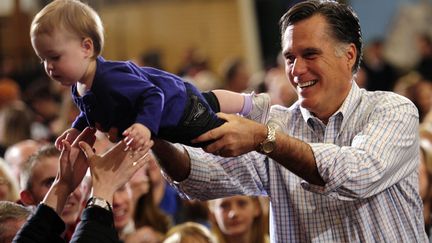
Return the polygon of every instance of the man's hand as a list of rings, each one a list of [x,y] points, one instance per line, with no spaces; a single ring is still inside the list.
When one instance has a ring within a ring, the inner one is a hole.
[[[85,142],[80,142],[80,146],[87,158],[91,173],[94,192],[94,195],[101,197],[111,202],[113,193],[128,181],[130,180],[134,173],[146,163],[148,153],[154,142],[150,140],[149,145],[138,151],[125,151],[126,145],[123,141],[118,142],[115,146],[101,156],[95,154],[89,145]]]
[[[218,117],[227,121],[226,123],[219,127],[211,130],[194,139],[193,142],[203,142],[213,140],[217,140],[204,148],[204,151],[225,157],[233,157],[256,150],[260,143],[265,140],[267,130],[266,126],[236,115],[220,113],[217,113]]]
[[[70,188],[69,187],[70,192],[74,191],[76,187],[80,184],[87,170],[88,166],[85,155],[80,149],[78,143],[84,141],[89,144],[93,145],[95,141],[95,129],[88,127],[82,131],[71,145],[67,139],[62,140],[62,152],[60,158],[60,163],[58,179],[61,184],[67,184]]]

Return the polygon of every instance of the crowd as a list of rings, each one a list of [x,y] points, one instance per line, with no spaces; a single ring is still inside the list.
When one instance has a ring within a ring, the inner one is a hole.
[[[43,74],[26,83],[13,77],[30,77],[9,72],[0,72],[0,242],[208,242],[237,243],[248,242],[373,241],[408,240],[424,242],[432,231],[432,83],[430,75],[432,52],[432,36],[419,32],[417,49],[420,54],[419,64],[408,70],[401,70],[391,65],[383,53],[384,39],[375,39],[362,46],[357,17],[350,9],[333,2],[308,1],[291,8],[281,20],[282,51],[274,66],[261,74],[250,74],[246,62],[240,58],[227,60],[217,72],[208,68],[207,60],[191,49],[176,74],[202,91],[221,89],[237,92],[268,93],[272,109],[256,122],[234,115],[222,115],[225,124],[197,138],[198,142],[217,141],[202,149],[173,144],[157,138],[142,144],[141,149],[131,149],[130,143],[118,142],[96,129],[86,128],[77,136],[55,142],[73,123],[80,111],[73,102],[70,89],[50,79]],[[163,58],[153,50],[135,63],[140,66],[153,67],[163,70]],[[347,19],[340,33],[329,35],[324,30],[338,25],[332,17],[339,14]],[[319,96],[311,97],[307,89],[323,89]],[[270,142],[269,149],[262,147],[263,142]]]

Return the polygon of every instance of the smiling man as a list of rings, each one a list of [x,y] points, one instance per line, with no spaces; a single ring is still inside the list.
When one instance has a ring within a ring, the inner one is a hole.
[[[57,150],[54,145],[47,145],[30,157],[21,175],[21,186],[22,190],[20,193],[20,198],[23,203],[29,206],[37,206],[44,198],[50,188],[56,177],[58,169],[58,159],[60,155],[60,151]],[[61,216],[66,225],[66,229],[64,237],[65,239],[69,240],[79,219],[85,198],[89,187],[86,180],[84,180],[79,187],[69,195]]]
[[[258,195],[268,195],[271,201],[270,234],[272,242],[427,242],[423,223],[422,204],[418,190],[419,141],[418,134],[418,113],[414,105],[407,99],[391,92],[370,92],[359,88],[355,82],[355,76],[361,60],[362,42],[359,20],[350,7],[333,1],[305,1],[292,7],[281,19],[281,36],[286,75],[298,94],[298,101],[290,107],[273,106],[267,126],[237,116],[223,114],[219,116],[228,122],[198,137],[197,141],[218,140],[205,148],[206,153],[194,148],[173,146],[163,140],[156,140],[153,149],[166,173],[174,181],[181,195],[190,198],[209,199],[237,194]],[[230,158],[222,158],[209,153],[218,154]]]

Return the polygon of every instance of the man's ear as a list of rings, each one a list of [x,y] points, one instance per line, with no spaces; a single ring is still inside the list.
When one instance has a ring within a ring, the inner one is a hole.
[[[92,57],[94,53],[94,47],[93,42],[91,38],[86,37],[86,38],[83,39],[81,45],[83,49],[84,53],[85,51],[86,56],[88,56]]]
[[[346,54],[347,62],[348,66],[352,69],[352,66],[355,64],[357,56],[357,50],[356,46],[352,43],[350,44],[349,44],[346,50],[345,56]]]
[[[36,205],[35,201],[30,191],[26,190],[24,190],[20,192],[20,200],[26,205]]]

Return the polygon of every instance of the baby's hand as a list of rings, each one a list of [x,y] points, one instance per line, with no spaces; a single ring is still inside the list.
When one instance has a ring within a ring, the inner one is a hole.
[[[77,137],[80,133],[81,132],[77,129],[73,128],[70,128],[64,132],[63,133],[63,134],[58,137],[55,142],[55,146],[58,150],[62,151],[63,147],[63,142],[61,141],[66,140],[70,144],[74,143],[73,142]]]
[[[151,133],[149,129],[143,125],[139,123],[134,123],[134,124],[124,131],[122,135],[125,136],[124,141],[125,142],[127,146],[126,151],[127,149],[138,150],[146,145],[145,144],[149,143],[151,138]]]

